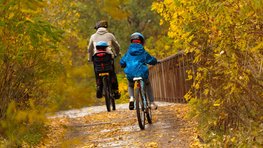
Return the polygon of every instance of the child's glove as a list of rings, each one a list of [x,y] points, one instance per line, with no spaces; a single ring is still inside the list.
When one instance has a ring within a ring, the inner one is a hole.
[[[122,65],[121,64],[121,68],[125,68],[126,66],[126,64]]]

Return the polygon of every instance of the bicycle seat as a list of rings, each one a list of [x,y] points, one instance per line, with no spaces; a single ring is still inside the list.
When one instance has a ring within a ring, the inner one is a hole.
[[[144,78],[140,77],[135,77],[134,76],[133,81],[142,80]]]

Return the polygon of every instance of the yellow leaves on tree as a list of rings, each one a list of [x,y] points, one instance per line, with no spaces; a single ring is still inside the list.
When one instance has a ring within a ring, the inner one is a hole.
[[[227,0],[223,1],[197,0],[165,0],[153,3],[152,9],[156,11],[162,16],[163,20],[169,23],[169,30],[168,35],[174,42],[176,48],[182,49],[187,53],[191,52],[195,55],[193,61],[196,65],[197,69],[188,72],[190,78],[194,78],[193,89],[185,96],[192,101],[196,112],[196,116],[200,118],[202,130],[213,128],[213,129],[222,130],[226,132],[228,127],[243,128],[251,132],[260,127],[259,117],[263,114],[263,98],[262,94],[263,90],[262,71],[261,71],[263,55],[262,50],[263,2],[256,0]],[[253,122],[254,128],[247,128],[249,123]],[[240,136],[239,140],[245,142]],[[235,145],[236,140],[232,140]],[[248,134],[247,136],[253,137]]]
[[[43,19],[42,14],[47,1],[30,0],[19,1],[15,0],[0,1],[1,8],[0,9],[1,18],[0,16],[0,63],[1,67],[0,72],[0,99],[1,97],[0,114],[1,121],[0,132],[0,136],[5,138],[9,144],[5,147],[18,147],[25,143],[31,146],[36,144],[41,138],[43,133],[45,116],[44,112],[47,105],[49,92],[47,91],[51,86],[56,74],[60,72],[60,67],[58,51],[56,48],[61,37],[62,32]]]
[[[127,18],[128,14],[128,13],[124,11],[121,8],[120,10],[120,6],[119,8],[120,4],[125,4],[129,1],[127,0],[105,0],[103,3],[103,10],[115,19],[120,20]]]

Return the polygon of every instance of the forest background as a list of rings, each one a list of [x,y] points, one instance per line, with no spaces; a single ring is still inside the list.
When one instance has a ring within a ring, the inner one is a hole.
[[[263,133],[262,127],[263,113],[263,78],[262,74],[263,54],[262,30],[263,26],[263,2],[259,0],[201,0],[197,1],[191,0],[143,0],[15,0],[1,0],[0,5],[0,97],[1,101],[0,110],[0,125],[1,145],[17,146],[26,145],[36,146],[46,134],[46,114],[61,110],[101,104],[103,102],[95,99],[95,83],[93,66],[87,62],[87,42],[91,34],[95,32],[94,26],[97,21],[103,19],[108,20],[110,32],[114,33],[121,46],[121,53],[125,53],[129,44],[130,34],[136,31],[143,33],[147,39],[145,48],[151,54],[159,59],[175,54],[180,50],[195,55],[194,63],[197,67],[197,71],[188,71],[188,79],[194,79],[193,87],[185,97],[191,103],[192,117],[196,118],[200,126],[200,131],[208,143],[215,145],[261,145],[263,141],[262,137]],[[117,103],[127,102],[127,83],[122,70],[117,66],[118,77],[123,97]]]

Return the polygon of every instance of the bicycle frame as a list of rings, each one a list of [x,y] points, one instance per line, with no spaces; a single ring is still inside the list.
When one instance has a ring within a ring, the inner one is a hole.
[[[135,79],[135,87],[136,85],[138,89],[139,88],[141,91],[142,96],[141,94],[142,97],[144,106],[147,107],[148,107],[147,104],[147,99],[145,95],[144,96],[145,92],[145,85],[143,80],[139,78],[135,78],[134,81]]]

